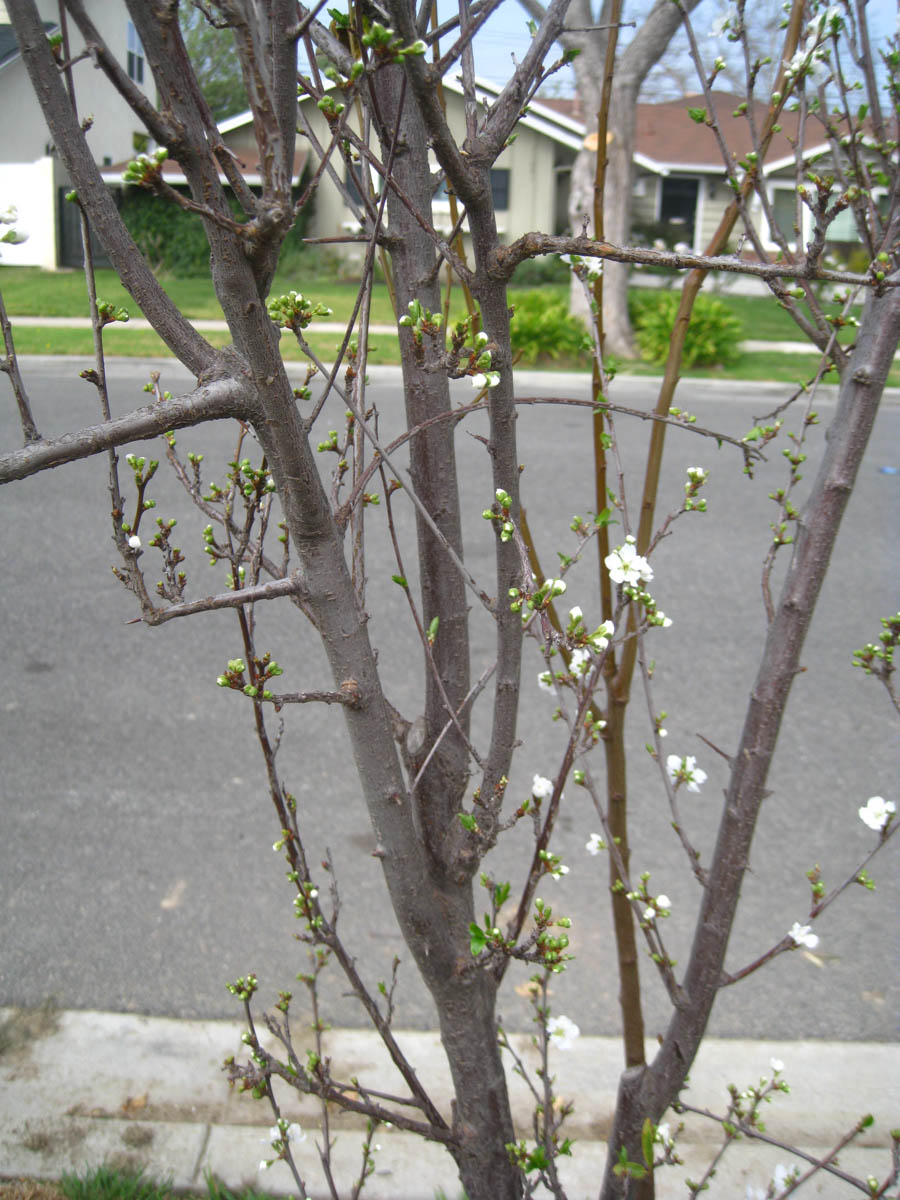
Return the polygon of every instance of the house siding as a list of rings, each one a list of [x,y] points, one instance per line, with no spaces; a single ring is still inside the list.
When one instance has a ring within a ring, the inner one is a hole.
[[[521,123],[515,141],[503,151],[494,164],[495,168],[509,170],[509,207],[497,211],[497,224],[503,240],[511,240],[529,231],[557,228],[566,203],[560,192],[561,183],[575,158],[575,150]],[[319,184],[308,236],[323,238],[345,235],[354,224],[353,214],[332,180],[325,174]],[[250,153],[255,147],[251,125],[244,124],[222,133],[226,145],[237,153]],[[445,88],[449,126],[458,139],[465,135],[465,121],[462,97]],[[313,103],[308,100],[303,102],[303,114],[320,144],[328,146],[331,134],[326,121]],[[349,257],[361,257],[364,252],[362,245],[344,243],[337,246]],[[449,227],[449,215],[436,206],[434,216],[438,224]],[[343,178],[346,172],[344,162],[336,156],[332,160],[339,175]],[[297,143],[302,146],[305,138],[301,135]]]
[[[0,146],[0,160],[3,164],[2,206],[14,205],[22,216],[20,227],[29,231],[29,241],[16,248],[16,257],[5,252],[2,261],[49,267],[59,266],[56,209],[58,189],[68,184],[21,57],[15,57],[0,68],[0,104],[6,114],[14,114],[14,119],[7,120]],[[124,100],[110,87],[103,72],[96,69],[89,58],[72,66],[80,117],[93,119],[86,141],[97,164],[120,162],[134,156],[134,134],[143,132],[141,124]],[[128,13],[122,0],[85,0],[85,9],[113,53],[124,66],[127,59]],[[37,0],[38,13],[45,23],[59,23],[57,0]],[[71,55],[76,57],[85,46],[73,21],[68,22]],[[150,72],[145,66],[143,90],[153,96]],[[38,197],[34,189],[39,185],[48,191]]]

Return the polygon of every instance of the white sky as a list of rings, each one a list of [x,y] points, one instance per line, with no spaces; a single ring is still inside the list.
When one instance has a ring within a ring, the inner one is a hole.
[[[475,66],[478,75],[498,83],[506,82],[512,68],[512,54],[520,61],[531,42],[527,26],[527,15],[518,0],[505,0],[504,4],[489,20],[475,40]],[[867,8],[874,51],[877,55],[879,42],[897,30],[897,0],[869,0]],[[702,0],[691,19],[703,52],[710,51],[710,62],[722,49],[705,40],[706,35],[716,15],[728,7],[729,0]],[[571,68],[563,68],[553,79],[561,94],[571,94],[574,90],[574,80]],[[455,0],[438,0],[439,17],[444,20],[457,11]],[[638,6],[626,3],[625,18]],[[752,22],[753,0],[748,0],[747,11]],[[631,30],[626,30],[620,35],[624,40],[631,36]]]

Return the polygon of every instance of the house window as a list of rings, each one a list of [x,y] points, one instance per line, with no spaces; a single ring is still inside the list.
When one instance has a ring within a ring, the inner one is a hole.
[[[143,84],[144,78],[144,50],[134,25],[130,20],[127,26],[127,73],[130,79],[139,84]]]
[[[510,170],[505,168],[493,168],[490,173],[491,186],[493,205],[496,210],[507,210],[509,206],[510,176]]]
[[[359,161],[345,166],[345,187],[346,191],[345,204],[360,207],[365,207],[367,203],[373,201],[377,203],[380,197],[379,187],[380,179],[369,164]]]
[[[357,178],[355,172],[348,167],[345,173],[345,186],[349,202],[356,205],[362,204],[362,199]]]
[[[860,238],[854,214],[851,209],[847,208],[840,213],[829,226],[826,235],[828,242],[858,243]],[[883,190],[873,190],[872,195],[882,223],[886,223],[888,211],[888,193]]]
[[[659,222],[677,227],[680,235],[683,230],[683,235],[679,239],[693,246],[698,197],[699,182],[697,178],[677,176],[664,176],[660,182],[660,203]]]
[[[797,217],[797,195],[794,187],[774,187],[771,194],[771,211],[774,222],[789,247],[795,247],[797,238],[797,232],[795,228]],[[770,242],[774,240],[770,229]]]

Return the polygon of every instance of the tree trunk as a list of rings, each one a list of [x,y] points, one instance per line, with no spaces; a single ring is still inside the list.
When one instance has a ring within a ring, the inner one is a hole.
[[[630,243],[633,200],[633,163],[637,98],[647,75],[666,50],[682,19],[672,0],[658,0],[616,64],[608,123],[607,164],[604,192],[604,238],[621,247]],[[636,349],[628,313],[628,265],[608,262],[604,264],[603,299],[603,324],[606,352],[622,358],[635,358]],[[592,132],[599,107],[603,80],[602,65],[607,33],[603,28],[591,33],[570,33],[565,36],[564,45],[584,51],[575,61],[576,82],[588,133]],[[573,169],[569,211],[572,232],[579,235],[587,222],[588,232],[593,235],[593,182],[596,164],[594,152],[586,148],[579,153]],[[580,284],[573,279],[570,310],[577,315],[587,316],[586,301]],[[684,8],[691,13],[700,0],[685,0]],[[588,43],[593,42],[590,54],[586,53]],[[604,153],[604,147],[597,147],[597,153]]]
[[[720,984],[729,937],[749,856],[755,826],[789,693],[800,668],[800,656],[849,496],[865,451],[900,335],[900,289],[889,289],[884,295],[867,295],[856,346],[841,383],[838,405],[828,433],[826,453],[798,526],[794,551],[751,695],[739,748],[734,754],[732,771],[689,963],[681,987],[691,1002],[674,1011],[662,1046],[651,1064],[622,1075],[601,1200],[626,1198],[629,1180],[615,1177],[612,1170],[621,1147],[625,1146],[630,1160],[641,1162],[640,1135],[646,1117],[656,1124],[681,1089],[702,1040]],[[887,244],[900,233],[900,217],[895,217]]]
[[[475,921],[471,871],[458,868],[455,852],[458,817],[469,780],[468,750],[456,728],[445,736],[412,797],[428,865],[429,885],[443,916],[440,945],[417,962],[436,1004],[442,1040],[455,1086],[454,1129],[460,1141],[452,1150],[469,1200],[517,1200],[522,1191],[520,1176],[505,1147],[515,1140],[505,1076],[496,1034],[495,985],[491,976],[473,964],[469,948],[469,924]],[[442,688],[426,667],[425,738],[412,755],[409,771],[416,772],[449,719],[444,694],[458,712],[469,689],[468,607],[463,578],[421,516],[417,514],[422,619],[426,626],[437,615],[440,621],[432,652]],[[373,83],[384,122],[381,138],[384,162],[393,154],[392,177],[418,213],[430,214],[432,196],[425,129],[400,67],[381,70]],[[459,495],[456,474],[453,422],[441,421],[413,437],[410,444],[411,476],[418,495],[453,548],[462,557]],[[392,272],[399,311],[414,299],[434,314],[442,309],[434,243],[392,188],[387,201]],[[424,355],[415,349],[410,329],[400,329],[407,425],[411,428],[451,409],[447,374],[425,368]],[[460,725],[468,729],[468,715],[460,712]]]

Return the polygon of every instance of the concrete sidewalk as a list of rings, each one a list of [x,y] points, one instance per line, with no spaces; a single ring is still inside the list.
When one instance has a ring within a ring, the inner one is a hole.
[[[810,343],[799,341],[781,341],[777,342],[755,339],[741,341],[739,347],[744,353],[771,352],[794,354],[819,354],[817,348]],[[14,316],[9,318],[14,327],[63,328],[90,329],[91,324],[90,318],[61,317]],[[144,318],[132,318],[126,323],[114,322],[104,328],[112,330],[125,330],[130,329],[149,330],[152,325]],[[196,329],[202,332],[227,331],[225,320],[197,319],[191,322]],[[341,323],[316,321],[310,332],[343,334],[347,327]],[[380,336],[389,335],[396,336],[397,330],[393,325],[373,325],[369,327],[370,334]],[[896,357],[900,358],[900,351]]]
[[[221,1068],[224,1058],[242,1052],[240,1023],[69,1011],[39,1015],[0,1010],[0,1177],[54,1178],[104,1163],[139,1168],[180,1188],[201,1188],[209,1171],[233,1188],[248,1184],[277,1194],[297,1191],[284,1163],[262,1171],[261,1161],[272,1156],[268,1131],[274,1121],[266,1103],[230,1092]],[[851,1175],[885,1177],[890,1168],[890,1129],[900,1123],[900,1047],[886,1044],[809,1042],[779,1043],[711,1040],[703,1044],[684,1100],[723,1114],[730,1082],[742,1089],[771,1073],[770,1058],[782,1059],[791,1095],[777,1097],[766,1114],[767,1133],[820,1158],[867,1112],[874,1112],[877,1123],[840,1156],[840,1167]],[[551,1050],[558,1093],[576,1106],[564,1129],[576,1140],[573,1157],[559,1163],[569,1200],[597,1196],[621,1061],[621,1046],[615,1039],[582,1037],[571,1051]],[[363,1194],[371,1200],[432,1200],[440,1189],[452,1200],[461,1194],[452,1159],[440,1148],[392,1128],[377,1131],[376,1166]],[[330,1031],[325,1038],[333,1076],[401,1095],[405,1091],[374,1032],[347,1029]],[[776,1164],[800,1163],[785,1152],[759,1142],[738,1141],[725,1157],[707,1195],[744,1200],[748,1185],[765,1190]],[[657,1195],[663,1200],[685,1195],[684,1178],[700,1178],[721,1143],[719,1127],[710,1120],[686,1116],[677,1149],[685,1165],[658,1173]],[[451,1091],[445,1060],[436,1033],[410,1032],[397,1037],[438,1107],[449,1120]],[[282,1114],[308,1132],[295,1157],[312,1196],[325,1195],[315,1145],[321,1142],[321,1116],[316,1101],[285,1093]],[[334,1112],[331,1119],[333,1169],[340,1193],[348,1195],[361,1167],[362,1121]],[[523,1081],[509,1073],[517,1135],[530,1137],[532,1103]],[[802,1196],[841,1197],[861,1194],[836,1176],[820,1173],[802,1190]],[[530,1068],[537,1062],[528,1034],[512,1040]],[[307,1032],[297,1031],[298,1054],[313,1043]],[[680,1119],[671,1113],[666,1117],[674,1133]]]

